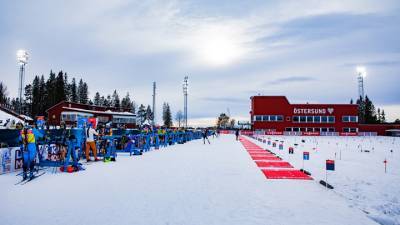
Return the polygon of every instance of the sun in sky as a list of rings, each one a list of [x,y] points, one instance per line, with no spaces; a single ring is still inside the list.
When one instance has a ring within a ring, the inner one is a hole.
[[[234,30],[225,27],[213,26],[207,26],[203,27],[195,32],[194,37],[195,41],[192,43],[197,43],[193,46],[194,48],[194,53],[197,60],[198,61],[209,66],[226,66],[231,64],[237,61],[245,55],[246,50],[241,40],[241,34]]]

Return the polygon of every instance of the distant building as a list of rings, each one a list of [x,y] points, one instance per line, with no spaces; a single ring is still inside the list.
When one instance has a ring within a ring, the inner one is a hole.
[[[356,135],[360,132],[373,132],[379,135],[393,135],[398,134],[397,130],[400,129],[400,125],[390,124],[359,124],[358,117],[358,105],[354,104],[291,104],[285,96],[251,96],[251,106],[250,117],[252,129],[256,131],[261,131],[282,133],[287,132],[299,132],[318,135],[322,133],[351,134]]]
[[[82,104],[62,101],[57,104],[53,106],[46,110],[48,114],[48,124],[57,126],[64,122],[70,125],[78,121],[78,117],[89,118],[96,118],[99,124],[104,124],[112,121],[113,127],[124,125],[128,128],[136,128],[136,115],[132,113],[127,110],[119,110],[113,107],[105,107],[92,105]]]

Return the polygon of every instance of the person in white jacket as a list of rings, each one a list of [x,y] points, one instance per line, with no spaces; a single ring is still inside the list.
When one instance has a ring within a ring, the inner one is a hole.
[[[85,132],[86,134],[86,147],[85,151],[87,163],[91,161],[90,156],[90,149],[92,150],[94,158],[94,161],[98,161],[96,143],[94,139],[94,135],[98,136],[99,134],[93,128],[91,122],[90,124],[89,122],[88,127]]]

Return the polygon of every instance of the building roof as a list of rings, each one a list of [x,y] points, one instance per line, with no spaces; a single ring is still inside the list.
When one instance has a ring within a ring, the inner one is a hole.
[[[302,106],[306,105],[313,106],[324,106],[328,105],[343,106],[351,106],[358,107],[358,105],[356,104],[349,104],[325,103],[305,103],[301,104],[297,103],[290,103],[286,96],[272,96],[258,95],[256,96],[251,96],[250,99],[254,99],[252,98],[259,99],[273,99],[277,100],[279,99],[284,101],[293,106]]]
[[[133,113],[129,112],[117,112],[109,110],[105,111],[101,111],[89,110],[77,108],[71,107],[63,107],[61,108],[66,109],[72,111],[81,112],[97,114],[111,115],[128,116],[137,116]]]

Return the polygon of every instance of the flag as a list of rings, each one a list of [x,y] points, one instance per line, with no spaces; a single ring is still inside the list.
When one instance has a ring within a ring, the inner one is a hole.
[[[326,170],[329,170],[334,171],[335,169],[335,161],[333,160],[326,160]]]

